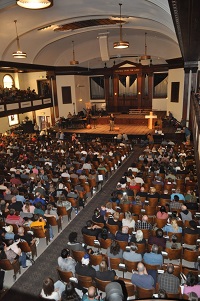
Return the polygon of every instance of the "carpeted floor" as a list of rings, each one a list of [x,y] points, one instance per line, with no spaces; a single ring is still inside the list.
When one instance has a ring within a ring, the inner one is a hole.
[[[107,202],[118,181],[124,173],[134,160],[138,158],[138,157],[141,152],[141,148],[135,146],[134,150],[131,154],[120,167],[115,174],[113,174],[105,184],[101,190],[95,195],[89,203],[71,222],[62,232],[50,245],[41,255],[36,261],[34,265],[28,268],[26,272],[17,280],[9,291],[5,294],[1,300],[6,301],[35,301],[39,299],[38,297],[40,293],[42,286],[43,279],[48,276],[53,278],[55,281],[58,279],[56,271],[57,261],[58,256],[60,256],[60,252],[65,245],[68,239],[68,235],[71,231],[75,231],[79,234],[78,238],[80,242],[82,240],[81,233],[81,229],[85,224],[86,221],[91,218],[92,215],[95,208]]]

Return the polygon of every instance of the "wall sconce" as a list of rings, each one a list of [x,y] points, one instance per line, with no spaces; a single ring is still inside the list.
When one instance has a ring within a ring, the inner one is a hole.
[[[142,92],[138,92],[139,96],[141,93]]]
[[[117,94],[115,91],[114,95],[116,96]]]
[[[81,103],[83,101],[81,97],[79,100]]]

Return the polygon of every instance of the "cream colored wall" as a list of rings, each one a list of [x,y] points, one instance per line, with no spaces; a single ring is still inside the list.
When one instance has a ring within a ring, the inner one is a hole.
[[[66,75],[59,76],[61,75],[57,76],[56,77],[57,88],[57,92],[59,111],[59,117],[67,117],[67,116],[70,111],[73,115],[74,109],[73,103],[75,103],[75,112],[77,113],[76,106],[76,102],[75,83],[75,76],[73,75],[68,76]],[[71,91],[72,103],[70,104],[63,104],[62,99],[62,87],[66,87],[64,86],[69,86],[71,87]]]
[[[0,120],[0,133],[4,133],[10,129],[8,122],[8,117],[1,117]]]
[[[27,112],[22,114],[19,114],[19,120],[21,124],[22,122],[25,118],[26,117],[30,118],[28,119],[32,121],[33,120],[32,111],[31,112]]]
[[[37,80],[46,80],[46,72],[32,72],[30,73],[19,73],[19,81],[20,89],[25,90],[26,90],[29,86],[31,90],[35,89],[36,92],[38,92],[37,85]]]
[[[3,133],[15,127],[15,126],[10,127],[8,121],[8,117],[1,117],[0,120],[0,133]],[[29,120],[32,120],[32,112],[27,112],[23,114],[19,114],[19,122],[22,123],[22,122],[27,115],[29,118]]]
[[[168,73],[168,95],[167,108],[167,112],[170,111],[171,111],[174,117],[179,121],[181,121],[182,117],[183,102],[184,84],[184,69],[180,68],[182,69],[170,69]],[[179,102],[175,103],[176,102],[171,102],[171,83],[173,82],[180,82],[179,93]]]
[[[12,73],[6,72],[4,73],[0,73],[0,85],[4,86],[3,85],[3,77],[7,74],[11,75],[13,78],[15,83],[15,87],[20,89],[25,90],[26,90],[29,86],[31,90],[35,89],[37,93],[37,80],[46,80],[46,72],[40,72],[22,73]]]
[[[83,110],[84,111],[83,109],[86,109],[86,103],[90,101],[90,95],[89,90],[90,92],[89,81],[89,77],[85,76],[76,76],[74,77],[75,83],[75,91],[76,113]]]
[[[152,99],[152,110],[165,111],[167,110],[167,103],[168,99],[166,98],[162,98],[158,99]]]

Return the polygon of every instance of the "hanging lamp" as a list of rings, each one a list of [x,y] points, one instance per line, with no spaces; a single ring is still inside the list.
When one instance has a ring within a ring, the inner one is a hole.
[[[17,28],[17,20],[14,20],[16,32],[17,47],[17,51],[12,54],[14,58],[26,58],[27,56],[28,55],[24,52],[22,52],[20,46],[18,33]]]
[[[121,14],[121,8],[122,4],[120,3],[119,3],[120,9],[120,40],[118,42],[114,42],[113,47],[116,49],[125,49],[129,47],[129,42],[125,41],[123,41],[122,33],[122,29]]]
[[[147,54],[147,49],[146,38],[147,34],[145,31],[145,54],[140,57],[140,63],[143,65],[150,65],[152,62],[151,56]]]
[[[73,53],[73,60],[70,61],[70,65],[78,65],[79,63],[79,61],[75,60],[75,56],[74,45],[74,41],[72,41]]]
[[[17,0],[16,3],[21,7],[28,9],[35,9],[35,10],[39,9],[43,9],[51,7],[53,4],[53,0]]]

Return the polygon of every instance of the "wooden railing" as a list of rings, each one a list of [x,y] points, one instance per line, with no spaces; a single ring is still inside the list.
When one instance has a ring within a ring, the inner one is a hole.
[[[129,113],[130,115],[141,114],[145,114],[143,115],[150,114],[148,113],[152,110],[148,109],[129,109]]]
[[[9,115],[23,113],[35,110],[43,109],[48,107],[52,107],[53,105],[52,99],[51,97],[41,98],[38,97],[38,99],[22,100],[17,100],[0,102],[0,117],[9,116]]]

